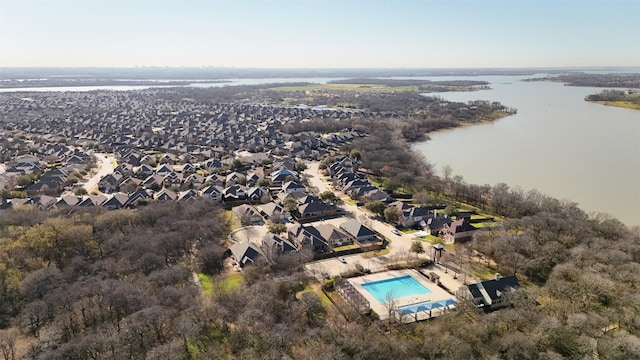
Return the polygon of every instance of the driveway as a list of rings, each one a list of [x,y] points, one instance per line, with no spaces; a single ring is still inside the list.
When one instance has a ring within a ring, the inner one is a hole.
[[[89,179],[84,182],[83,187],[89,194],[92,191],[97,191],[97,187],[99,182],[101,178],[107,175],[112,173],[114,168],[113,164],[115,161],[115,156],[108,154],[96,153],[94,154],[98,161],[98,167],[93,175]]]
[[[231,239],[235,242],[252,242],[261,246],[263,237],[268,233],[268,228],[265,224],[260,226],[247,226],[240,228],[236,230],[230,234]]]

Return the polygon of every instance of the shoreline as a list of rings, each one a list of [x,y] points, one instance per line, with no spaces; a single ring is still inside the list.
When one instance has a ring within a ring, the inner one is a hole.
[[[640,104],[636,104],[628,101],[597,101],[585,100],[591,103],[594,103],[606,106],[628,109],[633,110],[640,110]]]

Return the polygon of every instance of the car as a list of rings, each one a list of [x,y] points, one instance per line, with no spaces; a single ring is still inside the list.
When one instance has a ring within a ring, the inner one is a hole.
[[[399,236],[402,234],[398,231],[400,230],[398,230],[394,228],[394,229],[391,230],[392,233]]]
[[[338,257],[338,259],[341,263],[345,264],[347,263],[346,259],[345,259],[342,257]]]

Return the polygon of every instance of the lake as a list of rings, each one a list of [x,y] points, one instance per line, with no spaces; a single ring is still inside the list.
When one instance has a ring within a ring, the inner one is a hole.
[[[468,79],[489,81],[493,89],[475,92],[461,92],[441,93],[436,95],[452,101],[488,100],[500,102],[518,110],[518,114],[490,123],[452,129],[430,134],[432,140],[412,145],[413,149],[423,153],[439,172],[444,165],[451,165],[454,174],[461,175],[470,183],[493,185],[502,182],[512,187],[518,186],[525,190],[536,189],[551,196],[577,202],[584,211],[609,213],[629,225],[640,225],[640,111],[605,106],[584,101],[586,95],[598,92],[601,88],[572,87],[550,82],[520,82],[525,77],[507,76],[481,76]]]

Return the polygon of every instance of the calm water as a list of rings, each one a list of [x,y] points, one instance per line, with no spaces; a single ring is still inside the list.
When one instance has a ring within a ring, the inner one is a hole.
[[[517,114],[492,123],[453,129],[431,134],[431,140],[413,145],[414,149],[424,154],[437,170],[448,164],[469,183],[492,184],[503,182],[513,187],[518,186],[525,190],[536,189],[551,196],[576,202],[587,212],[608,212],[629,225],[640,225],[640,111],[605,106],[584,101],[585,96],[602,90],[597,88],[569,87],[558,83],[540,82],[518,82],[522,77],[476,77],[471,79],[491,81],[491,91],[445,93],[437,95],[452,101],[466,101],[484,99],[499,102],[518,109]]]

